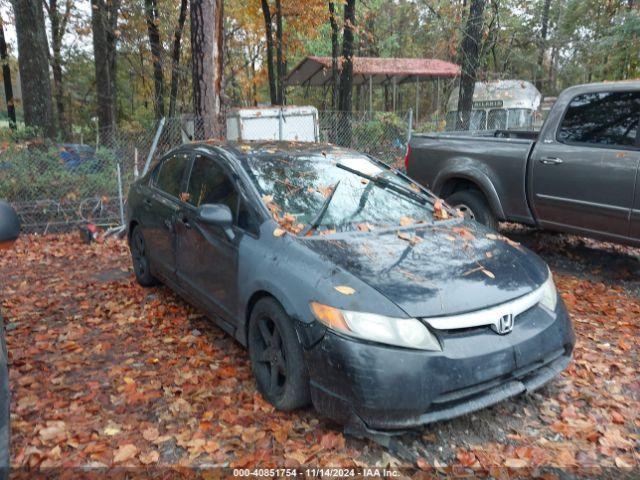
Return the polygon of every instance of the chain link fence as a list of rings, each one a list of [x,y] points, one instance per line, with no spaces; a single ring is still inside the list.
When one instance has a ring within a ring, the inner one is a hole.
[[[0,149],[0,197],[10,202],[20,214],[24,231],[41,234],[67,230],[90,223],[103,227],[121,225],[129,186],[142,171],[147,163],[151,166],[169,150],[184,143],[204,139],[210,120],[184,116],[179,118],[163,119],[156,127],[133,132],[120,130],[100,131],[91,142],[61,143],[37,138],[6,140]],[[384,112],[344,112],[322,111],[317,113],[314,137],[303,139],[340,145],[373,155],[388,163],[401,166],[411,130],[411,114]],[[281,138],[300,139],[282,136],[282,125],[264,122],[262,131],[254,124],[253,137],[275,140]],[[288,118],[285,114],[280,120],[295,126],[299,120]]]

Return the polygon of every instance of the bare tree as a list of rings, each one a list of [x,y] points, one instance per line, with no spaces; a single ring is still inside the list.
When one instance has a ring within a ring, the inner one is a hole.
[[[340,128],[338,135],[337,142],[342,145],[350,146],[352,138],[351,121],[353,74],[354,35],[356,20],[356,0],[346,0],[344,7],[344,23],[342,53],[342,61],[339,85],[338,108],[340,111]]]
[[[277,83],[277,75],[274,62],[274,52],[273,23],[272,17],[268,0],[261,0],[261,3],[265,26],[266,43],[267,51],[267,61],[268,79],[271,104],[275,105],[278,104]]]
[[[221,137],[223,132],[221,115],[222,111],[222,85],[224,40],[223,29],[223,0],[191,0],[191,34],[194,113],[202,122],[202,134],[207,138],[216,138]]]
[[[7,112],[11,129],[16,130],[17,124],[15,106],[12,82],[10,67],[8,61],[8,54],[4,31],[4,21],[0,16],[0,57],[2,61],[2,71],[6,104],[7,106]]]
[[[536,80],[536,86],[541,91],[544,78],[544,54],[547,47],[547,40],[551,0],[544,0],[541,18],[541,27],[540,36],[538,44],[538,51],[537,66],[538,68],[535,76]]]
[[[69,129],[69,123],[66,117],[64,101],[64,90],[62,60],[62,41],[67,29],[68,24],[72,10],[73,4],[72,0],[65,0],[64,9],[61,9],[57,0],[49,0],[44,2],[50,21],[51,49],[51,65],[53,73],[53,95],[55,102],[58,125],[62,132],[68,133]]]
[[[116,77],[116,55],[118,35],[117,25],[120,6],[120,0],[91,0],[92,8],[92,21],[94,56],[96,80],[98,124],[101,129],[115,129],[116,125],[117,112]]]
[[[339,99],[339,110],[346,112],[351,111],[352,105],[353,66],[354,44],[354,35],[356,20],[356,0],[346,0],[344,7],[344,27],[342,51],[342,64],[340,80]]]
[[[181,0],[180,12],[179,14],[178,23],[174,32],[172,55],[172,64],[169,111],[169,117],[174,117],[176,113],[176,109],[180,70],[180,62],[182,38],[185,24],[188,7],[188,0]]]
[[[162,47],[159,28],[159,17],[158,13],[157,0],[145,0],[145,14],[150,48],[153,60],[154,98],[154,112],[157,120],[165,116],[164,87],[164,79],[162,57]]]
[[[16,23],[17,40],[19,53],[19,66],[21,82],[25,124],[40,130],[46,135],[52,138],[55,134],[55,124],[52,106],[52,93],[49,73],[48,46],[42,0],[12,0]]]
[[[329,9],[331,32],[332,60],[332,76],[331,80],[332,90],[332,99],[331,106],[333,110],[337,110],[338,106],[338,98],[339,90],[338,92],[339,80],[339,68],[338,55],[339,57],[338,25],[335,8],[335,2],[331,0],[328,3]]]
[[[480,61],[480,46],[482,31],[485,0],[471,0],[469,9],[469,13],[466,24],[460,48],[460,55],[462,66],[458,104],[458,119],[457,128],[468,130],[470,127],[470,120],[473,103],[473,97],[477,76],[477,72]]]
[[[284,97],[285,93],[284,83],[286,66],[284,60],[284,55],[283,48],[284,50],[283,37],[283,12],[281,2],[281,0],[275,0],[276,10],[276,40],[277,46],[276,53],[277,75],[277,99],[276,103],[283,106],[285,99]]]

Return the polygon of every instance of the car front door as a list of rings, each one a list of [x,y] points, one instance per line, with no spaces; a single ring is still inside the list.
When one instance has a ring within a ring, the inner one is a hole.
[[[149,256],[152,264],[158,269],[161,276],[173,278],[176,269],[175,256],[175,220],[180,209],[180,193],[183,189],[183,184],[190,156],[184,153],[178,153],[165,158],[158,166],[151,179],[151,187],[148,194],[143,201],[144,214],[143,231],[144,237],[148,247]]]
[[[629,237],[630,219],[640,155],[637,143],[638,122],[640,115],[640,91],[631,91],[603,91],[576,95],[570,102],[557,131],[546,138],[541,138],[532,155],[532,176],[533,208],[541,226],[549,228],[567,228],[586,233],[601,233],[607,236],[623,239]]]
[[[221,157],[196,154],[190,173],[186,195],[187,203],[180,212],[176,223],[178,276],[182,285],[205,307],[226,322],[228,327],[233,328],[238,310],[238,276],[239,246],[243,237],[251,228],[250,222],[254,215],[247,210],[247,204],[231,171]],[[198,208],[205,204],[223,204],[228,206],[232,213],[234,221],[232,231],[225,231],[218,226],[206,225],[198,220]]]

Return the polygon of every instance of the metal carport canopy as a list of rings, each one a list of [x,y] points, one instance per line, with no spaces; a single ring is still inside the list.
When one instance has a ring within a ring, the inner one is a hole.
[[[399,84],[418,81],[422,79],[453,78],[460,76],[460,66],[446,61],[435,59],[395,58],[361,57],[353,57],[353,85],[360,85],[372,83],[376,85],[389,84]],[[286,78],[286,84],[290,86],[300,85],[305,86],[325,86],[331,81],[332,59],[328,57],[308,56],[297,65]]]

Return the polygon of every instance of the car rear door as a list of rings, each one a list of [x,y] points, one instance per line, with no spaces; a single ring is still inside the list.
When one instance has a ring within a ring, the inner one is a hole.
[[[253,227],[255,215],[250,210],[233,174],[223,158],[214,155],[196,154],[191,170],[185,197],[187,201],[179,213],[176,225],[177,241],[177,256],[178,276],[182,285],[206,308],[227,322],[232,329],[239,309],[238,300],[238,281],[239,247],[244,235],[255,231]],[[234,217],[233,234],[231,235],[219,227],[205,224],[198,221],[198,208],[205,204],[223,204],[229,207]]]
[[[148,247],[149,256],[152,264],[158,269],[161,276],[172,277],[175,273],[176,268],[175,257],[175,220],[181,204],[179,197],[186,179],[186,172],[190,157],[189,153],[175,153],[162,160],[152,176],[149,194],[143,200],[143,234]]]
[[[638,121],[640,114],[640,90],[627,90],[611,90],[577,94],[570,101],[556,132],[550,137],[541,138],[532,155],[531,185],[533,208],[541,226],[548,228],[565,229],[623,239],[628,238],[636,178],[640,157],[640,152],[637,145]]]

